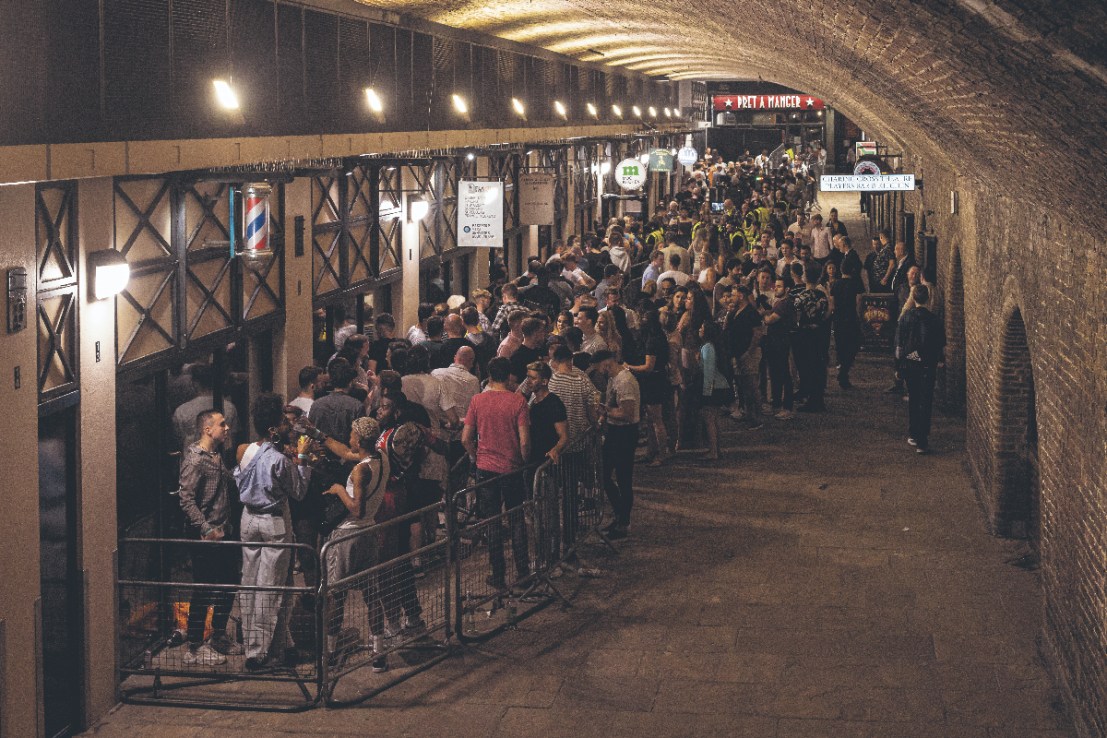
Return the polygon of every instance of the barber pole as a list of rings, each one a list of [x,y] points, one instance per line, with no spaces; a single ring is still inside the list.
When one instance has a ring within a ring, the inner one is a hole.
[[[244,219],[243,224],[243,242],[240,254],[247,259],[265,258],[271,254],[269,243],[269,196],[272,188],[266,183],[252,183],[243,186],[242,191]]]

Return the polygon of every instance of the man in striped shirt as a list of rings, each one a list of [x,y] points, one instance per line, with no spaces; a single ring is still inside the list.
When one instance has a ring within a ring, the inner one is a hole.
[[[595,455],[598,446],[596,438],[589,432],[597,426],[600,395],[587,374],[573,365],[573,353],[567,346],[561,345],[554,349],[550,363],[553,373],[548,385],[549,391],[557,396],[565,406],[567,418],[569,443],[562,453],[560,465],[565,484],[562,508],[563,524],[563,543],[565,551],[570,551],[575,541],[579,482],[591,455]]]

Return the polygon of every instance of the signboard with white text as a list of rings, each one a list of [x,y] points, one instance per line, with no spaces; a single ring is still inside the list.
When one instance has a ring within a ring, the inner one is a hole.
[[[555,217],[554,204],[555,190],[554,174],[547,172],[528,172],[519,174],[519,192],[520,224],[527,225],[553,225]]]
[[[673,171],[673,164],[674,158],[672,153],[667,149],[656,149],[650,152],[649,159],[648,168],[650,172],[657,172],[668,173]]]
[[[678,150],[677,159],[680,164],[685,167],[691,167],[697,163],[699,156],[697,150],[690,146],[686,146]]]
[[[822,191],[859,192],[912,191],[916,189],[915,174],[888,174],[886,175],[822,175],[820,179],[820,187]]]
[[[795,94],[761,95],[731,94],[727,95],[714,95],[713,100],[713,108],[716,112],[723,111],[752,110],[776,110],[783,109],[806,110],[823,110],[826,106],[824,100],[809,95]]]
[[[458,247],[480,247],[503,248],[503,183],[498,181],[467,181],[463,180],[459,182],[458,205],[458,228],[457,243]]]

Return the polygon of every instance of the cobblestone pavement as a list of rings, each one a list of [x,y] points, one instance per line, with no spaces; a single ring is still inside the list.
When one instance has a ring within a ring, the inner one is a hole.
[[[917,457],[906,443],[906,402],[884,392],[890,377],[886,359],[866,357],[856,369],[853,391],[828,390],[829,413],[744,431],[727,421],[722,463],[709,465],[683,452],[674,464],[658,469],[636,468],[637,496],[633,530],[617,558],[593,549],[591,559],[606,571],[600,579],[560,579],[573,601],[572,609],[549,608],[485,646],[459,650],[456,656],[357,708],[285,715],[124,706],[103,720],[89,735],[173,737],[282,735],[465,736],[669,737],[684,736],[1059,738],[1073,731],[1036,651],[1041,610],[1036,573],[1008,564],[1026,552],[1022,543],[991,538],[964,467],[962,420],[937,416],[932,456]]]

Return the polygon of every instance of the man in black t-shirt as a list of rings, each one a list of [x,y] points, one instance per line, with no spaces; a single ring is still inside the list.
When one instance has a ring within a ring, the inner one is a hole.
[[[842,389],[850,389],[849,372],[853,365],[861,344],[861,325],[858,312],[861,290],[860,274],[853,262],[843,260],[843,269],[849,269],[831,286],[830,295],[833,302],[833,326],[838,365],[837,381]]]
[[[396,323],[392,315],[388,313],[380,313],[375,320],[375,329],[376,339],[371,343],[367,357],[370,371],[378,373],[389,368],[387,360],[387,353],[390,342],[394,339]]]
[[[529,364],[526,370],[526,376],[532,391],[530,407],[531,440],[530,463],[540,462],[548,457],[556,464],[562,451],[568,443],[568,421],[566,409],[561,399],[549,391],[548,384],[553,372],[548,365],[538,360]]]
[[[821,277],[821,269],[815,267],[804,270],[805,288],[795,296],[794,303],[796,318],[796,329],[792,337],[792,349],[800,379],[800,394],[806,402],[798,409],[802,412],[821,412],[825,410],[824,400],[827,358],[824,352],[824,331],[829,312],[829,301],[826,294],[818,288],[818,282]]]
[[[523,383],[527,375],[527,368],[531,363],[540,359],[545,353],[545,324],[539,318],[526,318],[522,324],[521,330],[523,337],[522,345],[510,356],[511,368],[510,372],[516,385]]]

